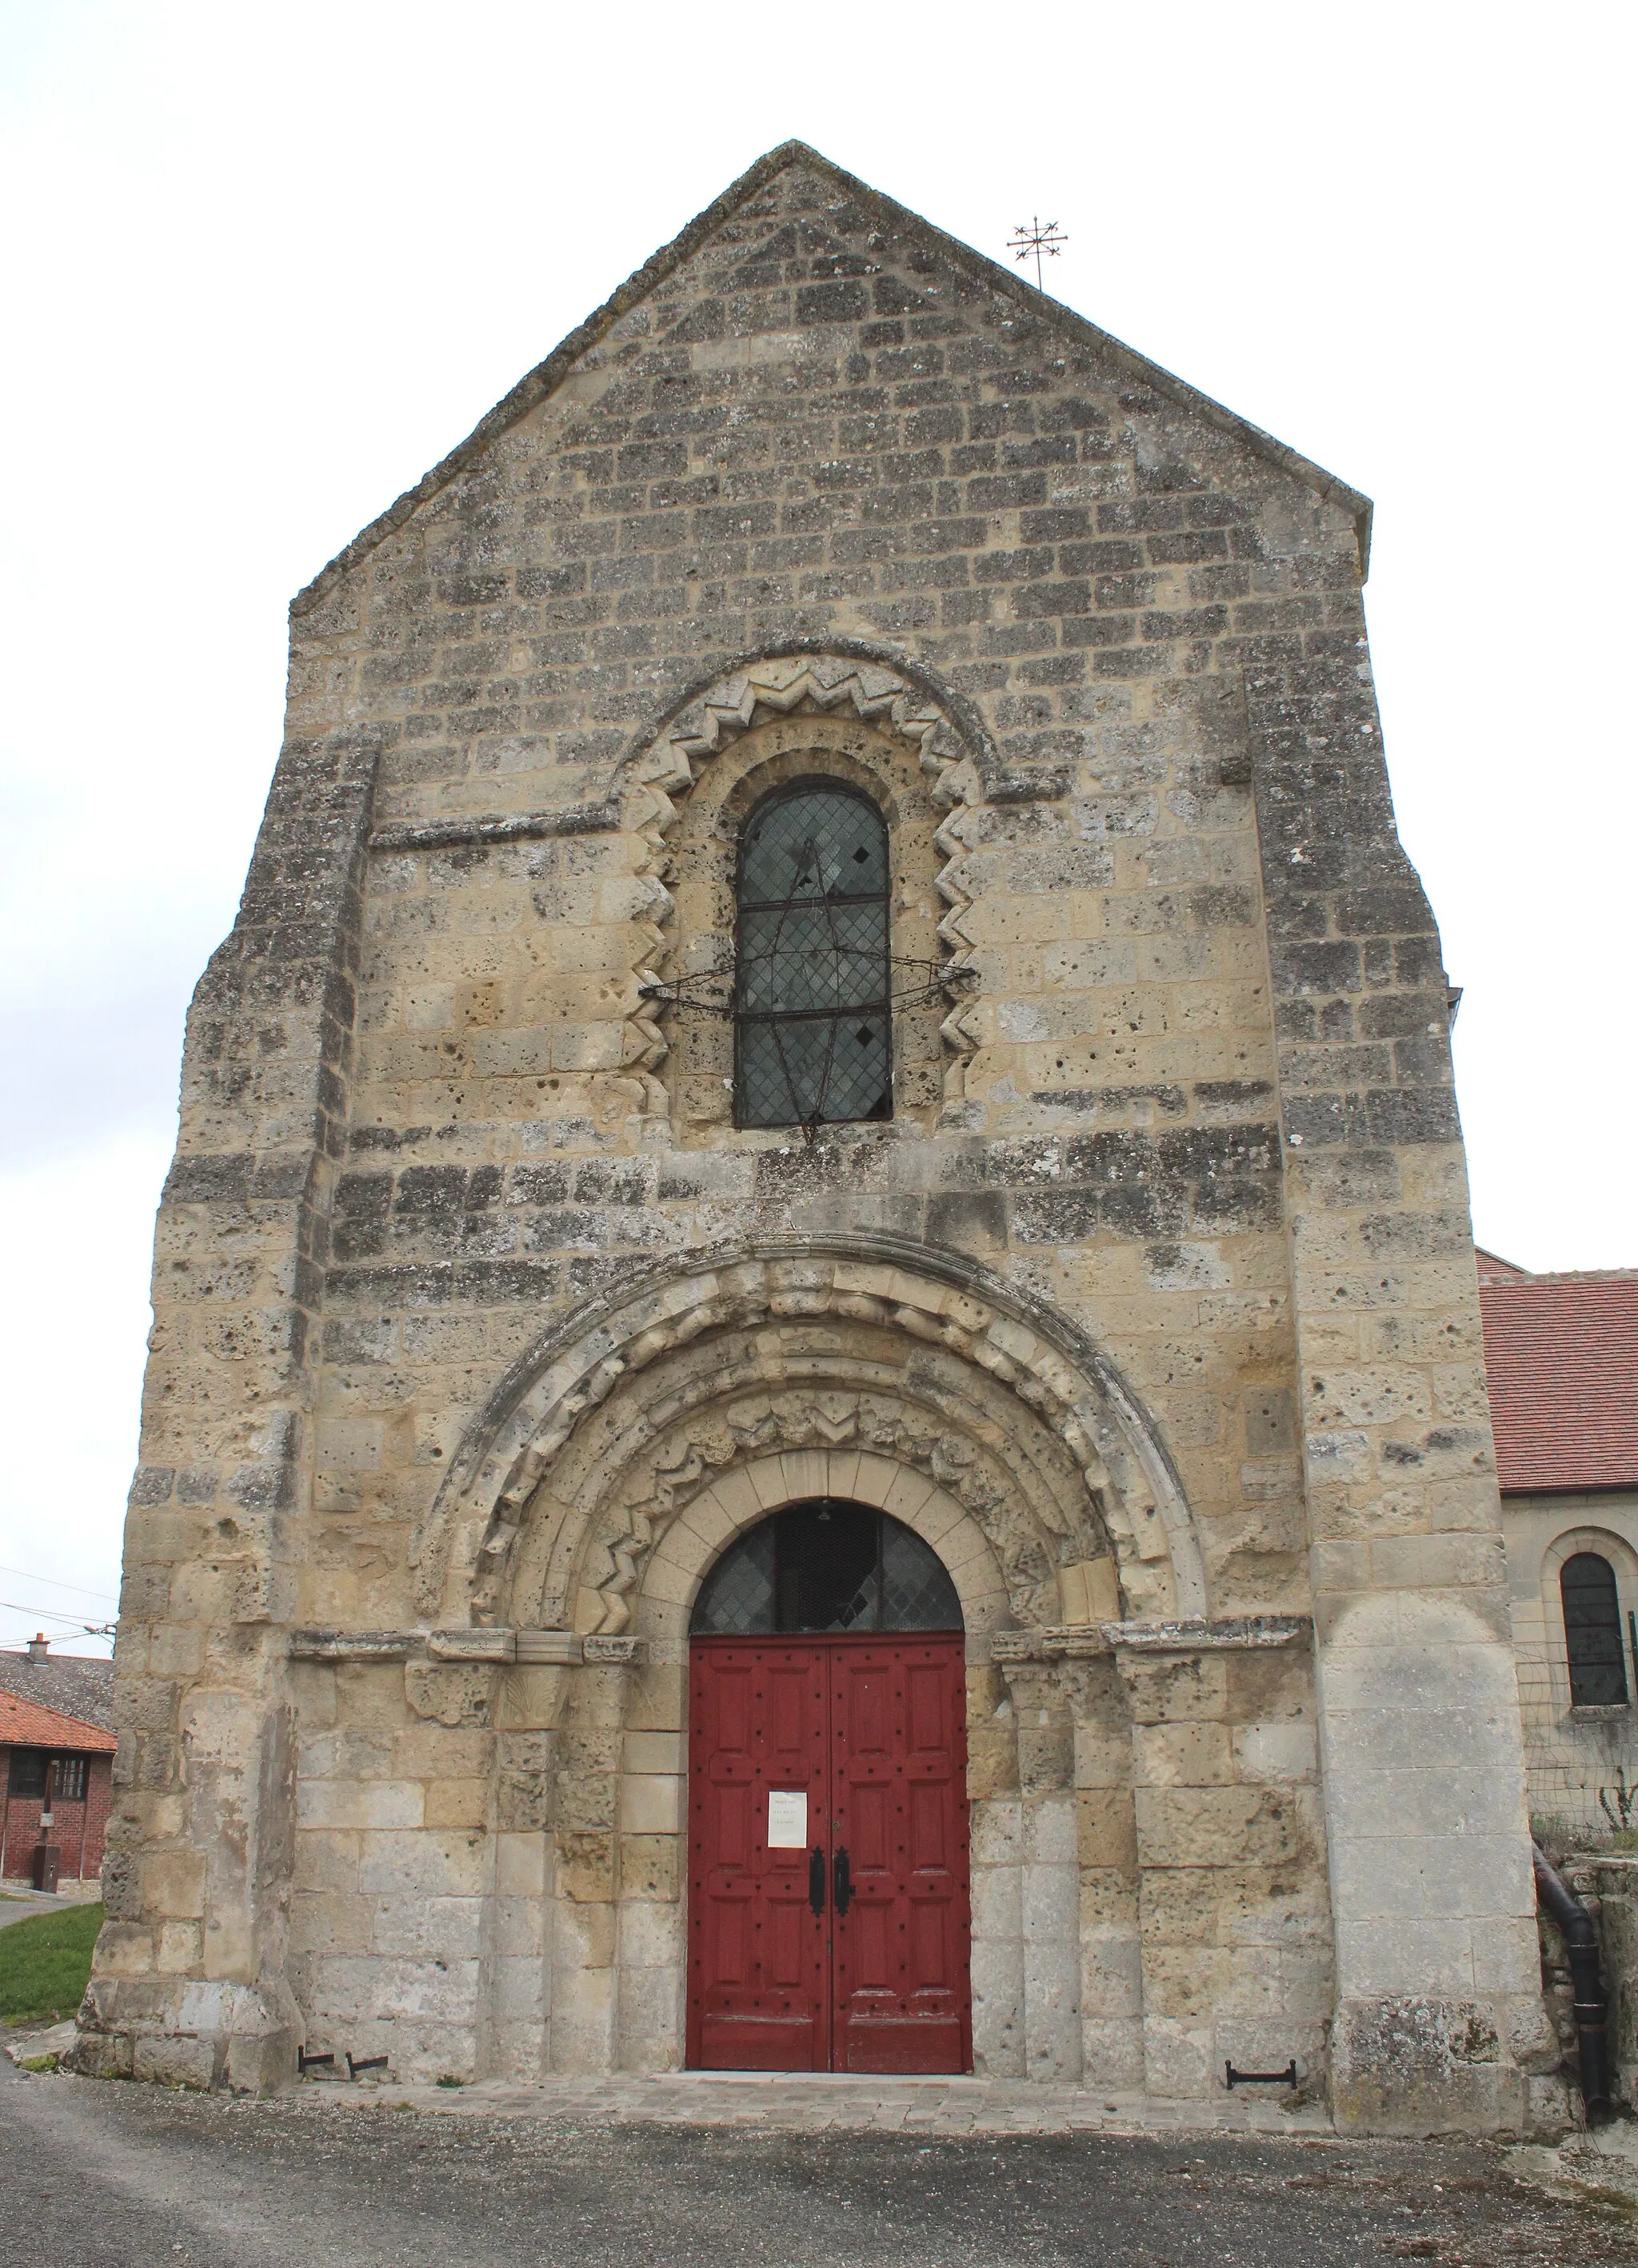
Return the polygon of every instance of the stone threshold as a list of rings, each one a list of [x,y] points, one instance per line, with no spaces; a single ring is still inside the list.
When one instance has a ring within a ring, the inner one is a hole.
[[[367,2084],[309,2077],[296,2092],[343,2109],[392,2103],[452,2115],[582,2119],[616,2124],[666,2124],[743,2127],[763,2131],[901,2130],[944,2134],[1188,2132],[1332,2136],[1334,2131],[1325,2106],[1236,2092],[1216,2100],[1170,2099],[960,2075],[865,2077],[828,2073],[686,2073],[528,2081],[483,2080],[459,2088],[403,2084],[387,2074]]]

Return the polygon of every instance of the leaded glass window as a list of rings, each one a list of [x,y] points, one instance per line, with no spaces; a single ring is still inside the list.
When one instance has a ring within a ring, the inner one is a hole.
[[[881,813],[864,797],[838,784],[808,783],[769,795],[755,808],[745,829],[739,865],[736,1045],[736,1121],[746,1127],[806,1125],[888,1118],[892,1114],[892,1051],[889,996],[889,880],[887,836]]]
[[[1564,1618],[1573,1706],[1619,1706],[1627,1703],[1628,1694],[1615,1574],[1610,1562],[1600,1554],[1583,1552],[1568,1557],[1561,1572],[1561,1593]]]
[[[794,1505],[750,1528],[730,1546],[709,1572],[695,1603],[690,1631],[695,1636],[752,1636],[798,1633],[949,1631],[964,1627],[959,1602],[950,1575],[932,1549],[905,1525],[872,1508],[844,1500],[823,1498]]]

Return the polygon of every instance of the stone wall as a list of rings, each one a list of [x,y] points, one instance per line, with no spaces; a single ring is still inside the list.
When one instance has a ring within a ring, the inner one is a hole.
[[[680,1577],[658,1594],[679,1471],[766,1425],[870,1421],[895,1487],[952,1486],[1000,1572],[1005,1624],[973,1632],[973,1755],[992,1754],[996,1913],[1017,1896],[1016,2015],[991,2029],[1022,2068],[1201,2094],[1224,2053],[1320,2066],[1335,1992],[1338,2108],[1351,2123],[1518,2125],[1543,2042],[1477,1301],[1436,934],[1395,836],[1363,638],[1363,499],[860,185],[794,146],[755,167],[295,602],[288,742],[241,916],[191,1016],[180,1147],[159,1221],[151,1358],[121,1624],[121,1846],[84,2051],[102,2067],[266,2084],[320,2019],[424,2071],[665,2063],[679,1889],[665,1792],[681,1719]],[[733,1128],[721,1026],[665,1009],[666,987],[724,968],[731,831],[758,792],[806,769],[864,785],[889,818],[896,937],[927,979],[896,1021],[892,1122],[801,1135]],[[1267,1652],[1222,1637],[1251,1618],[1314,1619],[1316,1640]]]

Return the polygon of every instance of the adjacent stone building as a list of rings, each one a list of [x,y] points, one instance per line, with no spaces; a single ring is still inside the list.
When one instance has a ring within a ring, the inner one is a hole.
[[[760,160],[293,603],[288,732],[239,915],[190,1012],[179,1149],[158,1217],[152,1342],[117,1653],[121,1776],[104,1934],[82,2022],[85,2068],[261,2088],[292,2074],[297,2045],[385,2056],[401,2077],[671,2069],[690,2057],[980,2071],[1200,2100],[1237,2070],[1286,2067],[1356,2128],[1551,2125],[1564,2100],[1541,2005],[1500,1520],[1439,939],[1394,827],[1361,608],[1370,508],[1345,485],[803,147]],[[828,1970],[870,1927],[886,1969],[848,2005]],[[965,1715],[914,1717],[954,1662]]]
[[[1638,1270],[1532,1274],[1481,1250],[1477,1258],[1521,1694],[1531,1808],[1562,1839],[1638,1826]]]

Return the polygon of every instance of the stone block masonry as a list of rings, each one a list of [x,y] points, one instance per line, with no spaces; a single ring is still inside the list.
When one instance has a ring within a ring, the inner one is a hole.
[[[1562,2114],[1540,2011],[1473,1267],[1436,933],[1393,829],[1361,608],[1369,506],[1341,483],[797,144],[753,167],[295,601],[288,737],[239,918],[189,1018],[180,1141],[156,1240],[155,1322],[120,1637],[119,1869],[80,2050],[85,2066],[250,2088],[278,2083],[302,2038],[390,2054],[407,2077],[669,2069],[681,2055],[687,1610],[715,1556],[750,1520],[814,1492],[882,1506],[945,1557],[967,1625],[975,2054],[993,2074],[1210,2099],[1226,2063],[1298,2066],[1349,2124],[1521,2128]],[[891,1118],[814,1130],[736,1127],[729,1025],[667,1004],[733,973],[734,843],[761,794],[818,775],[870,797],[888,828],[893,948],[926,977],[894,1017]]]

